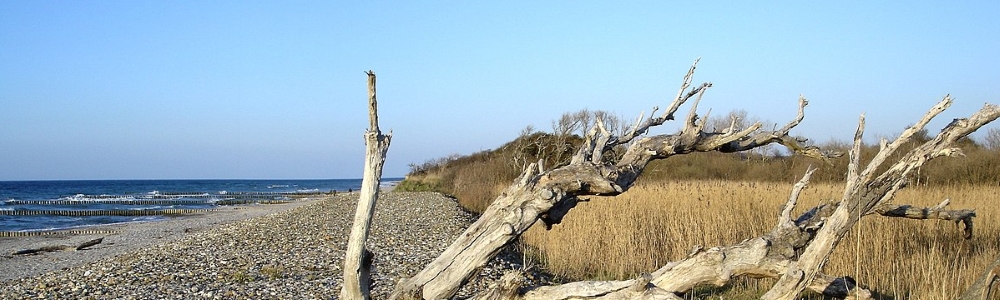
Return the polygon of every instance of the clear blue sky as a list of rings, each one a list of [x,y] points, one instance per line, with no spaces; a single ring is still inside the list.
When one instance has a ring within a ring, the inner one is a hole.
[[[935,133],[947,120],[970,114],[987,102],[1000,104],[1000,2],[814,2],[810,1],[717,3],[658,1],[621,3],[606,1],[505,1],[485,4],[478,1],[350,1],[0,1],[0,180],[65,179],[289,178],[360,178],[362,173],[366,122],[366,69],[378,73],[381,127],[394,135],[385,169],[385,176],[404,176],[409,164],[443,156],[492,149],[513,138],[527,125],[546,130],[561,113],[582,109],[605,110],[631,118],[655,105],[665,106],[693,59],[702,58],[695,81],[715,83],[700,107],[721,114],[738,108],[767,121],[784,122],[794,116],[798,94],[811,100],[804,123],[794,133],[822,142],[851,137],[859,114],[867,111],[869,136],[896,134],[949,92],[957,102],[930,130]],[[670,133],[678,127],[670,124],[653,133]]]

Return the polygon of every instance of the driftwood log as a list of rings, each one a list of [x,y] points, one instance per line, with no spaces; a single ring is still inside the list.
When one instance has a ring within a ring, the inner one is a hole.
[[[994,285],[1000,280],[1000,258],[996,259],[979,277],[959,298],[961,300],[983,300],[992,299],[991,296],[996,295],[993,289]]]
[[[950,106],[953,100],[948,96],[933,107],[915,124],[904,130],[902,134],[891,142],[883,140],[880,145],[880,150],[864,169],[860,169],[860,152],[864,127],[864,115],[860,119],[851,153],[845,192],[836,209],[819,230],[814,238],[799,257],[787,268],[774,286],[761,299],[793,299],[799,295],[819,272],[838,243],[861,217],[874,211],[880,206],[885,205],[892,200],[896,192],[908,184],[908,175],[928,161],[938,157],[962,155],[961,149],[953,147],[955,142],[1000,117],[1000,107],[988,104],[967,119],[955,119],[933,138],[911,150],[880,174],[876,175],[877,171],[900,146],[910,141],[914,134],[923,130],[927,123]],[[967,236],[971,236],[971,221],[967,223]]]
[[[72,250],[76,251],[83,250],[90,247],[97,245],[103,242],[103,237],[87,241],[75,246],[67,245],[62,245],[48,246],[36,248],[24,249],[13,252],[12,255],[20,255],[35,254],[43,252],[54,252]]]
[[[417,274],[400,282],[393,291],[392,299],[409,298],[438,299],[450,298],[473,273],[497,254],[501,248],[519,236],[538,220],[550,225],[559,223],[564,215],[576,204],[578,196],[595,195],[617,195],[629,189],[650,161],[670,157],[674,155],[708,151],[737,152],[775,143],[784,145],[798,154],[824,159],[839,155],[835,153],[824,153],[815,147],[802,145],[803,140],[789,136],[789,131],[800,123],[804,116],[804,109],[808,102],[800,97],[797,117],[782,128],[774,131],[761,131],[762,124],[756,123],[739,132],[732,126],[724,132],[704,132],[707,118],[698,118],[696,112],[697,104],[712,83],[706,83],[690,88],[697,60],[685,76],[677,95],[664,112],[657,116],[658,108],[654,108],[647,119],[644,114],[620,137],[606,130],[601,119],[588,133],[581,148],[573,157],[570,164],[546,171],[540,163],[530,164],[517,180],[500,195],[469,228],[438,257]],[[642,136],[651,128],[673,119],[679,107],[693,98],[694,102],[684,122],[684,126],[680,133],[669,135]],[[620,159],[613,161],[606,159],[604,154],[619,146],[628,147]]]
[[[378,197],[378,192],[385,158],[391,139],[391,132],[387,135],[383,135],[378,126],[376,91],[376,77],[373,71],[367,71],[368,79],[369,127],[365,134],[366,152],[365,168],[363,173],[362,186],[359,192],[359,200],[348,243],[344,261],[344,267],[343,284],[340,295],[340,299],[370,299],[371,282],[370,273],[374,255],[365,246]]]
[[[696,250],[686,259],[668,264],[649,274],[627,281],[579,282],[557,286],[532,288],[523,294],[516,275],[506,276],[496,288],[480,296],[484,299],[674,299],[699,284],[725,284],[735,275],[780,278],[763,299],[793,299],[806,289],[841,298],[869,298],[869,292],[857,286],[853,279],[820,274],[822,267],[833,248],[861,216],[875,213],[889,217],[960,220],[966,224],[966,237],[971,236],[973,211],[944,211],[943,206],[922,209],[889,204],[896,191],[905,186],[909,173],[935,157],[959,155],[961,150],[952,147],[954,142],[999,117],[1000,108],[989,104],[967,119],[956,119],[931,140],[914,149],[876,176],[888,157],[951,103],[947,96],[918,122],[890,143],[883,140],[879,153],[862,169],[859,158],[864,122],[863,116],[856,132],[844,195],[841,199],[817,207],[793,220],[790,214],[801,188],[807,184],[811,170],[796,186],[771,233],[730,246]],[[576,204],[580,195],[618,195],[628,190],[651,161],[694,152],[738,152],[778,143],[797,154],[825,160],[842,155],[805,145],[805,140],[790,136],[788,132],[802,121],[807,101],[800,96],[797,117],[778,130],[765,131],[756,123],[742,130],[736,130],[735,124],[720,132],[705,132],[708,117],[700,118],[696,112],[698,103],[711,83],[690,87],[697,60],[685,76],[677,95],[661,115],[655,107],[647,119],[645,113],[622,135],[611,134],[599,119],[569,164],[547,170],[539,163],[529,165],[514,183],[503,191],[477,220],[433,261],[412,277],[401,280],[393,290],[392,299],[448,299],[481,267],[496,255],[503,246],[509,244],[539,220],[547,226],[557,225]],[[649,129],[673,119],[677,110],[691,99],[693,103],[677,134],[645,136]],[[617,147],[627,147],[619,159],[606,154]]]
[[[522,274],[515,272],[508,273],[488,292],[481,295],[476,299],[620,299],[624,298],[657,299],[673,299],[662,292],[675,296],[700,285],[722,286],[737,276],[779,278],[797,256],[813,239],[817,231],[836,209],[839,203],[831,202],[814,207],[792,220],[790,215],[800,192],[806,185],[813,170],[809,171],[793,188],[792,193],[778,217],[776,226],[767,234],[734,245],[709,248],[696,248],[685,259],[669,263],[654,272],[633,280],[617,281],[598,281],[576,282],[562,285],[525,288],[520,285],[523,281]],[[808,290],[828,297],[850,299],[870,299],[873,293],[861,287],[851,277],[835,277],[819,273],[807,286]],[[930,211],[923,218],[913,214],[877,213],[882,216],[918,219],[959,220],[966,222],[966,231],[971,230],[972,218],[976,215],[970,210],[945,210],[946,201],[932,208],[913,208],[908,205],[906,211]],[[647,294],[646,289],[636,289],[640,286],[649,287],[657,292]]]

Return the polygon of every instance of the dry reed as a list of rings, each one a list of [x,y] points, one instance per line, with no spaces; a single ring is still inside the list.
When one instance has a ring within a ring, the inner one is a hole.
[[[778,213],[788,196],[792,183],[703,180],[640,182],[629,191],[617,197],[594,197],[574,209],[561,224],[548,231],[536,225],[521,238],[526,250],[543,262],[548,271],[568,279],[618,279],[633,278],[643,272],[650,272],[670,261],[681,259],[695,246],[730,245],[767,232],[776,222]],[[977,210],[975,234],[971,240],[963,240],[960,228],[951,222],[931,220],[910,220],[877,216],[866,216],[835,251],[825,269],[828,274],[850,276],[887,299],[953,299],[974,280],[975,276],[1000,254],[1000,209],[992,201],[1000,191],[998,186],[951,185],[903,189],[894,202],[923,206],[932,206],[949,197],[953,209],[968,208]],[[700,289],[688,296],[732,299],[757,297],[769,288],[771,280],[739,280],[732,287],[719,289]],[[796,214],[825,200],[838,198],[843,192],[843,185],[818,183],[803,192]]]

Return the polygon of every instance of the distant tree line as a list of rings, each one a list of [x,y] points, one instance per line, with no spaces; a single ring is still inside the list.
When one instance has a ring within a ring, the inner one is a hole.
[[[454,195],[465,208],[480,212],[509,184],[518,176],[526,165],[540,160],[547,169],[567,164],[580,145],[585,132],[600,120],[609,131],[620,132],[624,128],[622,118],[604,111],[581,110],[564,114],[552,122],[551,132],[539,131],[530,126],[523,129],[517,138],[495,149],[464,155],[455,154],[417,164],[410,164],[410,172],[400,186],[401,190],[432,190]],[[834,159],[828,163],[804,157],[787,155],[782,149],[768,147],[745,153],[695,153],[652,162],[640,180],[646,181],[703,180],[759,181],[792,183],[798,180],[809,166],[820,168],[812,176],[813,182],[844,182],[848,163],[847,158]],[[967,138],[959,142],[965,156],[957,159],[942,159],[931,161],[916,173],[910,184],[931,185],[966,184],[1000,185],[1000,128],[990,128],[981,142]],[[721,116],[708,118],[709,129],[742,129],[761,120],[748,116],[745,111],[737,110]],[[889,160],[896,159],[917,145],[930,139],[928,132],[924,131]],[[849,142],[831,141],[817,145],[825,150],[848,152]],[[868,161],[878,150],[878,144],[863,146],[862,161]],[[611,157],[624,151],[613,151],[604,155]]]

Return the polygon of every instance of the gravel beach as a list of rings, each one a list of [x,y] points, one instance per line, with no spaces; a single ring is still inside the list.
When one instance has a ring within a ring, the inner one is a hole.
[[[339,293],[342,261],[358,195],[354,193],[318,199],[308,199],[286,204],[233,207],[202,215],[148,223],[125,224],[87,228],[97,234],[19,238],[0,238],[0,271],[5,288],[0,289],[0,299],[335,299]],[[375,298],[386,298],[399,277],[413,274],[437,255],[476,217],[459,209],[454,200],[435,193],[391,192],[380,195],[368,245],[376,255],[373,277]],[[509,248],[480,273],[480,283],[467,286],[459,294],[459,298],[474,293],[492,278],[498,278],[505,269],[521,268],[520,256]],[[54,252],[29,255],[10,255],[14,251],[27,248],[57,245],[75,245],[102,236],[104,242],[86,250]]]

